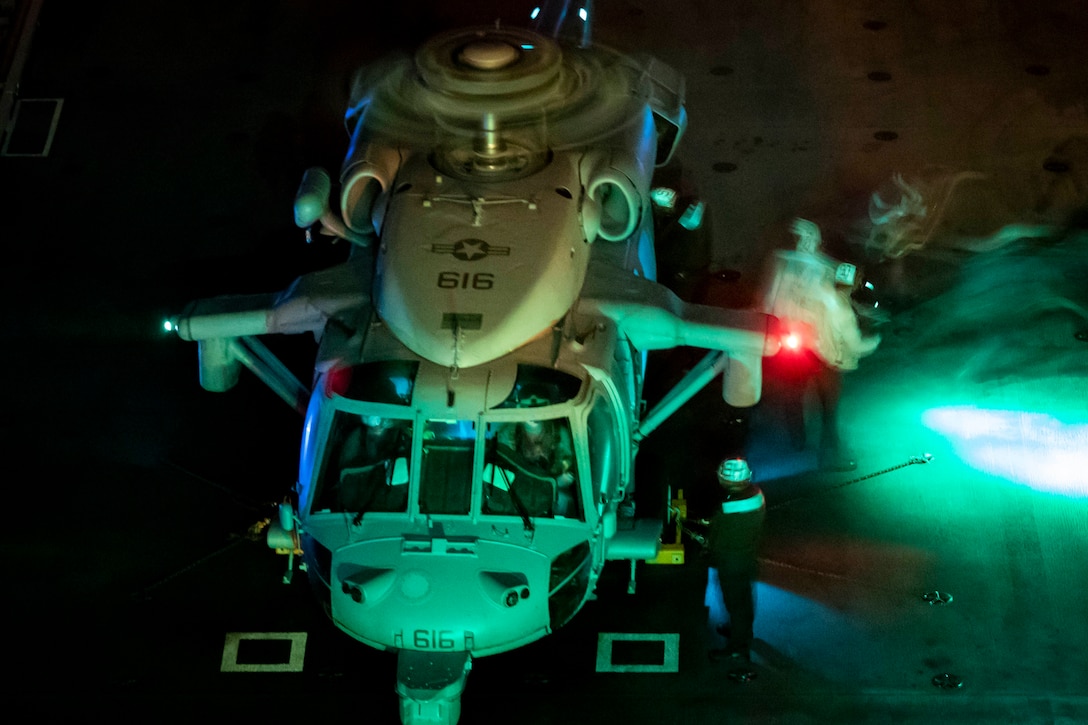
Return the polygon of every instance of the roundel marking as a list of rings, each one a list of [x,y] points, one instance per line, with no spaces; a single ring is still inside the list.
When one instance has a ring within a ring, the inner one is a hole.
[[[475,261],[492,256],[510,256],[510,246],[493,246],[481,239],[467,238],[453,243],[438,243],[429,245],[429,249],[432,253],[443,254],[449,254],[461,261]]]
[[[455,258],[464,261],[472,261],[487,257],[490,250],[488,243],[482,240],[476,239],[464,239],[454,243],[452,253]]]

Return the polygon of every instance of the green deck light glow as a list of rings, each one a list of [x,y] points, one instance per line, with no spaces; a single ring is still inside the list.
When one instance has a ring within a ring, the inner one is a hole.
[[[1062,421],[1049,414],[1010,410],[991,410],[968,406],[934,408],[923,413],[922,421],[925,426],[947,437],[962,460],[977,469],[1041,491],[1073,497],[1088,497],[1088,424]]]

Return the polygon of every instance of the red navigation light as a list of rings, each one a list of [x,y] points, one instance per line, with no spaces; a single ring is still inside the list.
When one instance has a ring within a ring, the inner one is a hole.
[[[325,386],[326,395],[330,397],[333,395],[345,395],[349,387],[352,377],[352,369],[349,367],[338,367],[330,370],[326,375]]]
[[[795,351],[799,349],[801,345],[801,337],[796,333],[792,332],[783,337],[782,344],[786,349]]]

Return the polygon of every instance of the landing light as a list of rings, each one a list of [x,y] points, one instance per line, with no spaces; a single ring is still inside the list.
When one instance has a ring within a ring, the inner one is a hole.
[[[585,8],[583,8],[579,10],[579,16],[582,21],[586,21],[588,16],[587,12]]]
[[[170,332],[174,331],[175,327],[172,320],[168,319],[163,322],[163,328],[165,332]]]
[[[540,12],[541,8],[538,6],[533,9],[530,15],[530,19],[531,19],[535,20],[538,16]]]

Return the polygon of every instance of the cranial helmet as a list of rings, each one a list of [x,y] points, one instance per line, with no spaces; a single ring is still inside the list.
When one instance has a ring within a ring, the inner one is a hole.
[[[836,269],[835,276],[835,283],[849,287],[853,287],[855,283],[857,269],[855,265],[847,263],[840,263]]]
[[[719,466],[717,473],[719,483],[725,487],[730,488],[743,488],[749,484],[752,476],[751,471],[747,463],[743,458],[725,459]]]

